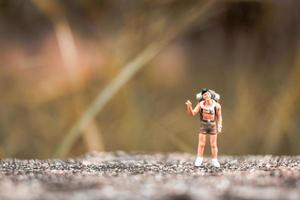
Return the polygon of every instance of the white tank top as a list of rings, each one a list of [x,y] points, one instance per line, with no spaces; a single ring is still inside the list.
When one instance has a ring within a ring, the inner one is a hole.
[[[203,111],[205,113],[214,114],[215,116],[215,112],[216,102],[213,100],[212,99],[213,102],[211,106],[208,106],[204,105],[204,101],[201,101],[200,103],[200,107]]]

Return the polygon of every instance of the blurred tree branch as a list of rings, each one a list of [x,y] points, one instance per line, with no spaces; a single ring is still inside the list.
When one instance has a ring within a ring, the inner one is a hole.
[[[63,8],[56,0],[52,1],[42,0],[32,0],[33,4],[38,8],[50,19],[54,27],[54,29],[59,48],[65,68],[66,68],[72,82],[72,85],[76,83],[77,74],[75,74],[77,70],[72,69],[78,67],[79,63],[77,49],[75,43],[74,36],[71,29],[70,25],[64,13]]]
[[[72,146],[82,132],[108,102],[117,92],[120,88],[134,76],[136,72],[146,65],[152,59],[166,46],[181,33],[191,26],[195,21],[208,12],[208,11],[216,1],[210,0],[195,6],[188,12],[187,12],[184,18],[180,20],[177,20],[176,26],[169,30],[163,38],[151,44],[147,47],[131,61],[123,67],[121,71],[108,85],[103,91],[101,91],[94,101],[91,104],[81,117],[74,125],[71,129],[63,139],[61,143],[58,147],[54,155],[56,157],[61,157],[66,155],[70,150]]]
[[[83,85],[79,80],[79,75],[77,68],[80,67],[80,58],[77,53],[78,51],[75,42],[74,36],[72,32],[71,27],[68,21],[63,8],[59,1],[53,0],[54,1],[42,0],[32,0],[33,4],[43,12],[51,21],[53,25],[55,33],[61,56],[63,61],[63,65],[67,71],[69,83],[73,86],[78,86]],[[101,134],[100,133],[94,120],[92,120],[88,127],[83,130],[86,144],[89,150],[104,150],[104,146]],[[76,97],[78,98],[73,98],[72,101],[74,104],[74,109],[76,114],[79,115],[82,113],[83,108],[84,98],[80,96]]]

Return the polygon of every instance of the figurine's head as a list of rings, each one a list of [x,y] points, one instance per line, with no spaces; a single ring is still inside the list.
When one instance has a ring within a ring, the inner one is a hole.
[[[208,92],[210,94],[210,98],[216,101],[217,103],[220,99],[220,95],[214,91],[206,88],[201,89],[201,92],[196,95],[196,99],[199,101],[205,100],[204,99],[204,98],[203,94]]]
[[[204,93],[209,91],[209,89],[207,88],[202,88],[201,91],[202,96]]]
[[[204,88],[203,87],[201,94],[202,92],[202,96],[204,100],[208,100],[211,99],[211,94],[209,90],[210,89]]]

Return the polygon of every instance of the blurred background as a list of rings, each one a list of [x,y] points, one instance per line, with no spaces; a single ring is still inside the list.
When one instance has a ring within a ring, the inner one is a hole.
[[[300,12],[300,0],[239,1],[153,0],[65,0],[58,1],[38,0],[0,0],[0,157],[35,158],[67,157],[80,155],[89,151],[114,151],[118,150],[150,152],[171,152],[175,151],[196,153],[199,124],[199,117],[191,117],[187,115],[184,102],[189,98],[196,105],[195,95],[204,87],[210,88],[221,94],[221,103],[223,111],[223,131],[218,140],[220,154],[225,155],[264,154],[281,154],[294,155],[300,153]],[[210,151],[207,144],[206,156]],[[90,116],[87,121],[85,116]],[[130,75],[130,69],[134,69]]]

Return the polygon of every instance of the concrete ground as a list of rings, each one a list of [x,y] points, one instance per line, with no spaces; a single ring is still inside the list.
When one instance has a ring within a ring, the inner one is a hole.
[[[79,199],[103,199],[107,200],[114,199],[126,199],[130,200],[153,199],[157,200],[164,199],[170,200],[217,199],[292,199],[296,200],[300,199],[300,156],[289,157],[285,156],[246,156],[238,157],[224,156],[218,157],[222,167],[218,169],[211,166],[209,158],[205,158],[203,167],[193,167],[194,155],[181,153],[161,154],[143,154],[119,152],[109,153],[100,153],[94,152],[79,158],[64,160],[26,160],[6,159],[0,161],[0,199]]]

